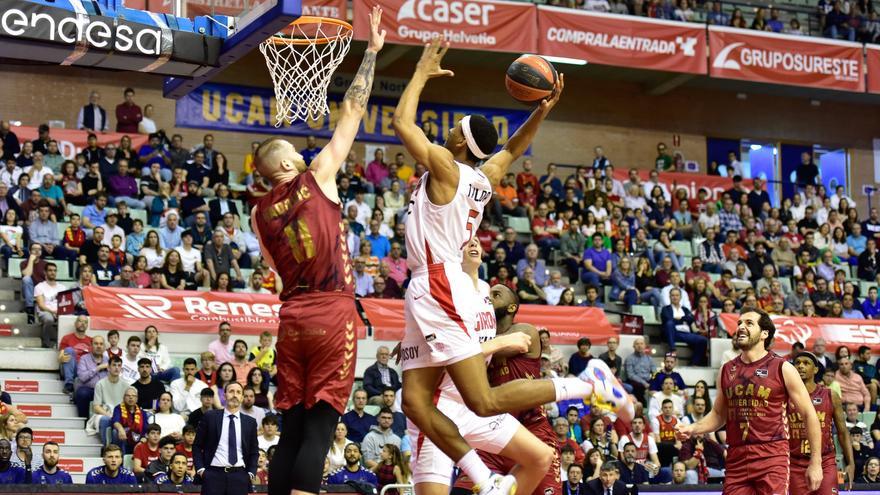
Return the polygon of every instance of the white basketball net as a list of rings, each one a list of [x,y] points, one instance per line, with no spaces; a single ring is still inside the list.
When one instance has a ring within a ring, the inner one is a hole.
[[[315,120],[329,113],[327,102],[327,90],[331,76],[348,52],[352,35],[350,26],[323,21],[318,17],[312,22],[291,25],[285,28],[285,32],[272,37],[261,43],[259,48],[264,57],[274,85],[277,109],[275,127],[280,127],[285,121],[289,123],[299,120]]]

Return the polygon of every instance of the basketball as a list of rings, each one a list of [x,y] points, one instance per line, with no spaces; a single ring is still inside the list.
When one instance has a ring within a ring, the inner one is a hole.
[[[554,66],[542,57],[537,55],[522,55],[513,62],[506,71],[505,85],[508,92],[513,98],[522,103],[529,104],[534,104],[546,98],[552,94],[558,75]]]

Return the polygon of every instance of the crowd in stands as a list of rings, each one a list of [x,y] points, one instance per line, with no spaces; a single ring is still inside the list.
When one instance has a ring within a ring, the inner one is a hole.
[[[769,6],[750,6],[738,3],[728,4],[719,0],[549,0],[547,4],[577,9],[626,15],[632,15],[683,22],[691,22],[794,35],[808,35],[870,43],[876,43],[880,33],[880,19],[870,1],[830,0],[818,0],[815,11],[807,17],[800,8],[781,10],[778,5]],[[792,7],[803,7],[800,3]],[[801,21],[807,21],[803,27]]]
[[[864,220],[843,186],[827,192],[812,156],[806,153],[796,172],[797,192],[774,206],[761,177],[747,185],[737,154],[708,172],[731,176],[733,187],[714,199],[705,188],[695,197],[661,183],[659,172],[683,170],[683,159],[660,143],[647,181],[633,167],[624,182],[614,177],[612,160],[597,146],[591,164],[564,171],[552,163],[536,175],[531,159],[501,181],[476,233],[486,255],[480,277],[513,288],[523,304],[574,305],[628,311],[639,304],[653,306],[670,351],[659,371],[641,338],[625,361],[617,353],[618,339],[612,338],[602,356],[639,401],[639,416],[628,424],[597,408],[589,412],[573,404],[548,404],[546,408],[559,438],[563,478],[574,493],[579,482],[596,478],[607,460],[619,459],[621,479],[629,483],[696,483],[723,476],[724,432],[680,443],[671,432],[678,421],[695,422],[713,406],[705,381],[688,390],[677,371],[676,342],[690,346],[692,365],[706,365],[709,338],[724,337],[717,314],[755,306],[782,315],[876,319],[880,311],[876,286],[880,269],[880,212],[874,207]],[[7,122],[0,122],[3,168],[0,174],[0,254],[20,269],[26,309],[43,325],[43,346],[55,348],[58,293],[87,286],[280,293],[281,281],[260,257],[258,242],[248,227],[249,206],[270,188],[253,167],[253,147],[240,174],[233,174],[210,133],[197,146],[185,147],[181,135],[166,136],[134,102],[134,92],[128,88],[116,112],[120,132],[149,132],[149,141],[136,151],[128,137],[100,148],[94,136],[73,161],[61,158],[48,126],[42,126],[37,140],[21,144]],[[178,369],[154,325],[122,342],[118,332],[89,336],[85,305],[76,303],[75,331],[58,343],[58,360],[66,389],[91,432],[103,440],[104,466],[88,474],[92,483],[180,481],[193,477],[191,454],[196,428],[206,411],[224,406],[224,384],[235,380],[245,386],[243,410],[260,424],[261,481],[281,426],[273,410],[274,352],[271,335],[263,335],[256,346],[235,338],[229,323],[220,324],[218,337],[201,355],[187,357]],[[381,148],[365,165],[353,150],[339,172],[338,187],[356,278],[356,294],[363,298],[402,298],[407,286],[405,206],[425,169],[399,153],[388,163]],[[356,480],[381,486],[408,482],[411,445],[396,398],[401,383],[382,347],[338,428],[324,471],[330,484]],[[861,348],[855,362],[845,347],[828,357],[818,340],[813,349],[827,361],[824,379],[856,413],[875,409],[880,380]],[[25,421],[7,398],[0,398],[0,437],[10,442],[9,457],[0,438],[0,482],[14,466],[32,480],[54,476],[51,459],[59,457],[57,446],[44,445],[40,470],[29,451]],[[578,374],[592,357],[589,338],[578,341],[578,351],[567,358],[552,346],[547,331],[541,333],[544,376]],[[852,426],[866,481],[877,480],[880,424]],[[108,128],[108,116],[93,92],[78,121],[89,132]],[[308,163],[321,150],[313,136],[300,151]],[[133,455],[131,470],[120,465],[125,454]],[[62,270],[75,282],[59,280]]]

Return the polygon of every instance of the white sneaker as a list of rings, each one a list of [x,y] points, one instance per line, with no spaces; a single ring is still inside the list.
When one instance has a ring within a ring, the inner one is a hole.
[[[590,360],[586,369],[579,375],[580,379],[593,384],[593,399],[598,406],[608,408],[626,420],[630,420],[634,415],[634,407],[625,389],[604,361],[596,358]]]
[[[517,483],[515,477],[511,475],[504,475],[493,473],[487,481],[482,486],[474,484],[473,493],[477,495],[515,495],[517,486]]]

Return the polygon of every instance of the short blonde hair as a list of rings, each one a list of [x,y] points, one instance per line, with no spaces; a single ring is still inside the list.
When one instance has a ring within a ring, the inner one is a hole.
[[[209,351],[205,351],[200,354],[200,359],[203,360],[214,360],[216,359],[214,353]]]
[[[279,137],[271,137],[262,142],[254,154],[254,164],[261,175],[266,176],[268,175],[265,167],[273,162],[280,162],[278,155],[285,143],[289,144],[287,141]],[[304,172],[305,168],[297,171]]]

